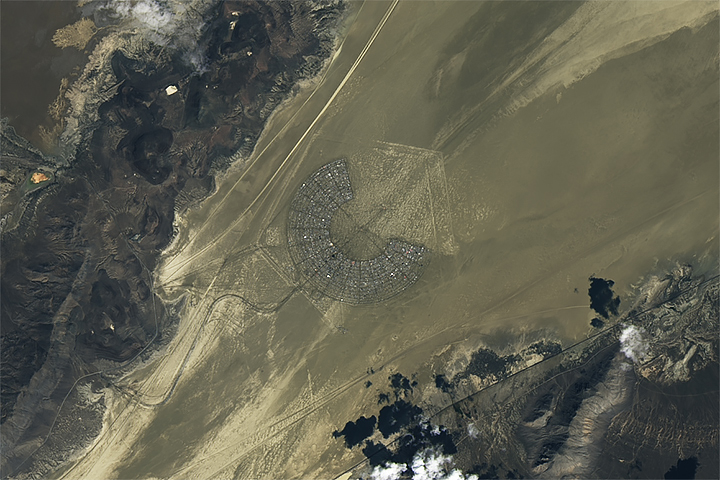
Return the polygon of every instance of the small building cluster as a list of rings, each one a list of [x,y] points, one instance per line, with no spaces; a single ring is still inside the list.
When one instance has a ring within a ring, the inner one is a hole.
[[[337,160],[322,167],[311,176],[300,188],[291,204],[288,227],[288,241],[290,254],[297,270],[317,289],[329,297],[352,304],[376,303],[393,296],[411,286],[421,275],[429,258],[429,251],[423,246],[414,245],[401,239],[390,239],[385,246],[383,253],[369,260],[357,260],[349,257],[343,250],[343,245],[336,244],[331,237],[330,228],[333,216],[342,205],[354,197],[345,160]]]

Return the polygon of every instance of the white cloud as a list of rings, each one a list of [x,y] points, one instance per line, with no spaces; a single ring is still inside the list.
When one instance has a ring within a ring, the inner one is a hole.
[[[414,478],[424,480],[433,480],[445,478],[447,473],[448,468],[452,468],[452,460],[450,456],[439,454],[427,449],[426,451],[415,455],[412,462],[412,469],[414,473]]]
[[[107,13],[112,17],[120,18],[124,25],[136,34],[157,45],[181,51],[186,61],[200,69],[205,59],[200,47],[200,38],[205,29],[210,11],[216,0],[135,0],[133,1],[107,1],[97,7]]]
[[[413,474],[412,478],[418,480],[476,480],[479,478],[475,475],[466,475],[461,471],[454,468],[453,456],[440,454],[432,449],[427,449],[423,451],[416,453],[411,463],[411,466]],[[399,478],[404,473],[408,471],[409,466],[404,464],[388,463],[384,466],[375,466],[369,477],[372,480],[394,480]]]
[[[621,350],[627,358],[632,360],[634,363],[638,363],[644,360],[647,355],[649,348],[649,344],[647,340],[647,335],[644,329],[631,325],[626,325],[620,336]]]
[[[121,2],[115,5],[116,12],[129,19],[140,29],[154,42],[165,46],[179,26],[179,21],[178,17],[174,16],[171,8],[166,4],[161,4],[153,0],[142,0],[134,4]]]
[[[399,478],[401,474],[407,470],[407,465],[402,464],[398,464],[390,462],[383,466],[376,466],[371,473],[370,478],[372,480],[395,480]]]

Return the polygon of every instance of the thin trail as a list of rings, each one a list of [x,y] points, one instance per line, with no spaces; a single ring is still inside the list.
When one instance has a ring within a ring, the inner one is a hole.
[[[395,0],[388,9],[368,41],[345,76],[324,106],[287,155],[260,192],[235,220],[227,227],[210,243],[192,255],[173,270],[168,279],[172,279],[176,272],[211,248],[240,222],[267,190],[320,120],[351,77],[367,53],[399,2],[399,0]],[[217,209],[228,197],[267,149],[271,145],[267,145],[235,183],[218,205]]]
[[[324,114],[353,74],[398,4],[399,0],[394,0],[370,38],[348,72],[323,108],[310,125],[257,196],[239,216],[237,220],[224,230],[215,240],[187,259],[174,269],[164,283],[166,284],[174,278],[176,273],[193,260],[211,248],[233,228],[248,212],[265,192]],[[226,202],[230,195],[269,148],[289,127],[289,126],[324,83],[330,70],[328,67],[318,85],[291,118],[255,158],[225,195],[212,210],[208,217],[208,221],[212,218],[220,207]],[[129,403],[110,425],[111,428],[128,408],[139,406],[140,400],[136,397],[134,402]],[[204,293],[203,299],[209,294],[217,278],[216,274]],[[201,228],[196,235],[188,241],[188,246],[192,244],[202,230]],[[338,52],[342,49],[347,37],[341,43]],[[52,431],[52,427],[43,443],[47,441]],[[91,448],[91,452],[100,443],[96,442]],[[70,474],[75,468],[71,468],[63,477]],[[29,459],[40,447],[28,456]],[[365,4],[360,7],[359,14]]]
[[[546,364],[551,360],[560,356],[577,347],[600,337],[616,333],[619,328],[625,325],[630,321],[673,301],[688,292],[699,288],[704,285],[720,279],[720,275],[714,275],[694,285],[679,291],[657,304],[623,317],[616,323],[598,332],[570,345],[553,355],[546,357],[538,362],[511,374],[496,383],[483,387],[476,391],[461,398],[453,399],[446,405],[440,408],[428,417],[428,422],[451,409],[457,409],[459,404],[511,380],[526,372]],[[531,392],[556,378],[569,372],[577,370],[603,352],[616,346],[616,341],[609,345],[605,346],[581,363],[572,368],[559,373],[545,380],[532,388]],[[384,450],[378,449],[377,453],[362,459],[333,477],[337,479],[367,463],[377,454],[381,454]],[[398,443],[404,437],[401,435],[384,445],[388,448]],[[512,393],[517,396],[517,391]],[[702,392],[708,394],[713,392]]]

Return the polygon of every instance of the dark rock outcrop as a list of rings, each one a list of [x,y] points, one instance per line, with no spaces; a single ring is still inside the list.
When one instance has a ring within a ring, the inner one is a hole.
[[[2,371],[3,475],[11,472],[23,460],[18,447],[46,434],[50,426],[47,415],[37,415],[39,397],[45,411],[56,410],[76,377],[126,364],[166,335],[172,320],[152,291],[152,273],[160,252],[172,239],[174,215],[213,191],[213,174],[228,167],[231,154],[249,155],[270,113],[289,93],[298,80],[317,73],[332,49],[332,30],[342,9],[336,4],[228,1],[219,3],[203,37],[206,53],[204,73],[193,70],[185,59],[150,43],[143,54],[131,59],[119,51],[112,56],[110,66],[117,80],[117,93],[99,105],[97,118],[83,135],[70,164],[60,168],[14,134],[12,128],[3,124],[2,221]],[[34,168],[49,168],[55,175],[53,185],[24,194],[21,182]],[[164,88],[173,84],[179,90],[170,96]]]

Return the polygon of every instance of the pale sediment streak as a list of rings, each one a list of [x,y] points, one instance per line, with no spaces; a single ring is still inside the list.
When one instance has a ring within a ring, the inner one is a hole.
[[[610,368],[602,382],[597,385],[595,394],[583,401],[575,416],[569,426],[569,437],[556,456],[550,463],[537,468],[535,472],[544,478],[588,478],[601,452],[602,440],[613,417],[625,408],[630,400],[633,383],[635,377],[632,369],[623,353],[618,353],[612,360]]]
[[[675,2],[590,2],[583,5],[562,25],[547,37],[519,68],[502,83],[494,93],[516,84],[518,89],[507,107],[507,113],[511,113],[524,106],[551,89],[561,86],[566,88],[593,72],[607,61],[631,54],[665,39],[674,32],[684,27],[697,28],[703,26],[718,13],[718,2],[679,1]]]
[[[456,133],[470,123],[484,109],[497,109],[488,113],[499,116],[510,115],[545,94],[561,88],[567,88],[591,74],[608,61],[632,54],[663,40],[681,28],[699,29],[717,16],[719,10],[717,2],[693,1],[638,1],[634,2],[588,2],[579,7],[575,13],[549,35],[528,55],[517,69],[507,73],[502,82],[481,101],[472,107],[461,111],[440,130],[433,143],[433,149],[437,149]],[[453,155],[458,155],[468,147],[479,131],[477,127],[456,150]],[[496,105],[504,97],[508,98]]]

